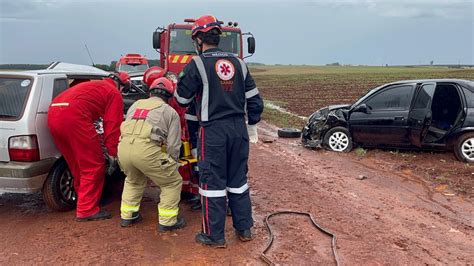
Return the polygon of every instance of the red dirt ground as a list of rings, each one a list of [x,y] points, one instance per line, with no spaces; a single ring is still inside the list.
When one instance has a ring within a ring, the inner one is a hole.
[[[227,224],[228,249],[222,250],[211,249],[194,243],[194,234],[200,230],[200,212],[191,212],[185,202],[181,206],[188,223],[187,227],[174,233],[157,233],[155,229],[157,217],[155,203],[158,193],[154,188],[148,189],[142,205],[143,222],[132,228],[123,229],[119,227],[119,198],[106,207],[115,214],[112,220],[83,223],[73,222],[74,212],[59,213],[48,211],[42,201],[40,195],[19,195],[5,194],[0,196],[0,232],[2,239],[0,246],[0,264],[46,264],[61,263],[90,264],[241,264],[262,265],[259,255],[266,245],[268,238],[262,221],[266,215],[278,210],[308,211],[314,215],[317,222],[337,235],[338,253],[343,264],[367,264],[371,265],[388,264],[474,264],[474,207],[471,199],[452,193],[446,193],[409,169],[398,169],[397,165],[385,156],[370,155],[360,159],[354,154],[337,154],[319,150],[313,151],[303,148],[296,139],[278,139],[275,134],[276,128],[261,122],[259,131],[262,140],[274,142],[252,145],[249,167],[249,178],[253,202],[255,226],[255,241],[241,243],[233,234],[230,219]],[[275,242],[268,255],[276,264],[333,264],[330,246],[330,238],[315,230],[306,218],[285,215],[274,218],[272,223],[276,237]],[[367,178],[362,180],[357,178],[362,175]]]

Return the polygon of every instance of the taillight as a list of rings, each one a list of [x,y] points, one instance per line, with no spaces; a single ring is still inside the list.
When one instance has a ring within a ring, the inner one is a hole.
[[[9,142],[9,151],[10,161],[16,161],[27,162],[40,161],[40,154],[36,135],[30,135],[28,136],[18,136],[10,137]]]

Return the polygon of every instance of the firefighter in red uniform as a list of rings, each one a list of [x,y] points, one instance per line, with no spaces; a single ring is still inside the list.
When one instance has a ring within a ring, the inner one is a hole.
[[[106,79],[81,83],[59,94],[51,103],[48,113],[48,125],[55,144],[64,157],[74,177],[74,186],[77,196],[76,221],[91,221],[111,218],[111,213],[99,207],[99,202],[103,188],[106,170],[110,174],[115,170],[116,164],[117,148],[120,135],[120,126],[123,120],[123,102],[121,92],[130,89],[130,76],[123,71],[117,74],[112,74]],[[93,123],[102,117],[104,130],[103,139],[96,131]],[[102,144],[106,147],[105,159]]]
[[[245,63],[233,54],[222,51],[218,47],[221,31],[220,22],[213,16],[202,16],[192,25],[192,38],[199,56],[194,57],[181,74],[175,96],[179,104],[188,105],[195,100],[197,115],[200,125],[198,148],[200,186],[199,191],[201,196],[203,217],[202,226],[202,232],[196,235],[196,242],[215,247],[225,247],[226,243],[224,231],[227,206],[227,199],[232,215],[233,225],[240,240],[247,241],[252,239],[251,229],[253,225],[249,187],[247,181],[247,166],[249,150],[249,141],[255,143],[258,139],[256,124],[260,121],[260,117],[263,110],[263,101]],[[245,120],[246,115],[248,119],[248,127]]]

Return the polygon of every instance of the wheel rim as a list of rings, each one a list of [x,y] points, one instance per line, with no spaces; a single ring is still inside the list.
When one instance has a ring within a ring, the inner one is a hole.
[[[462,155],[469,161],[472,162],[474,162],[474,138],[469,138],[462,143],[461,148]]]
[[[334,151],[341,152],[347,149],[349,145],[349,137],[344,132],[336,131],[338,132],[334,132],[329,138],[329,144],[330,148]]]
[[[61,177],[60,184],[60,189],[61,195],[63,199],[64,200],[68,202],[75,202],[77,198],[73,183],[73,177],[68,168],[63,174]]]

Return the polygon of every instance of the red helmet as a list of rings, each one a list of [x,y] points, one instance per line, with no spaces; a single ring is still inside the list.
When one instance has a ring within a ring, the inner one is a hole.
[[[155,66],[148,68],[144,73],[143,78],[143,82],[149,87],[151,87],[152,83],[157,79],[162,77],[165,75],[165,71],[163,68],[156,66]]]
[[[157,78],[159,79],[154,80],[150,86],[150,92],[154,91],[152,90],[157,90],[159,94],[160,93],[167,97],[171,97],[174,93],[175,89],[175,87],[172,82],[168,79],[164,77]]]
[[[121,71],[119,72],[118,73],[118,77],[120,81],[123,84],[121,85],[125,85],[129,83],[130,83],[130,76],[127,72]]]
[[[131,82],[130,75],[126,72],[121,71],[119,72],[108,75],[110,76],[108,77],[116,81],[119,85],[119,87],[122,87],[122,91],[124,92],[128,92],[129,91],[131,86]]]
[[[217,20],[215,16],[209,15],[204,15],[206,16],[202,16],[195,21],[192,27],[192,36],[193,40],[195,38],[197,33],[200,32],[208,32],[213,29],[218,29],[220,35],[221,32],[222,34],[221,23],[221,22]]]

